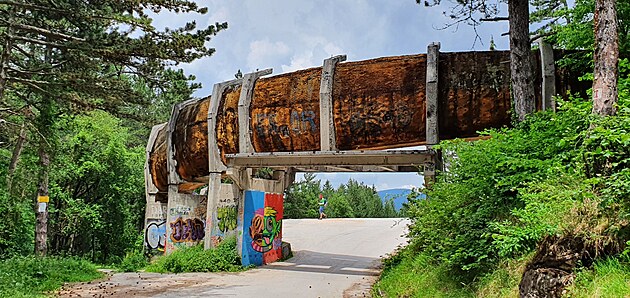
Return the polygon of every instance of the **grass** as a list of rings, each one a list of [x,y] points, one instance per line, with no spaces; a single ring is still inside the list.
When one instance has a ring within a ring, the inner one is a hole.
[[[372,292],[373,296],[380,297],[449,297],[457,298],[462,297],[474,297],[473,292],[464,288],[459,284],[450,278],[445,266],[440,265],[431,258],[423,254],[413,256],[403,252],[398,264],[391,266],[387,266],[380,279],[374,286]]]
[[[0,297],[45,297],[45,293],[59,289],[65,282],[83,282],[100,278],[104,275],[96,270],[96,266],[88,261],[72,258],[46,257],[42,258],[32,257],[16,257],[0,261]]]
[[[630,264],[621,261],[615,258],[610,258],[603,260],[597,261],[594,265],[592,269],[583,269],[577,272],[573,285],[569,287],[567,297],[630,297]]]
[[[372,293],[373,297],[453,297],[514,298],[519,297],[518,286],[526,264],[534,254],[530,254],[519,259],[511,259],[499,265],[495,270],[480,278],[473,284],[468,286],[455,282],[444,266],[424,254],[411,255],[408,251],[403,250],[401,254],[385,261],[386,267],[382,274],[380,280],[373,286]],[[591,268],[582,268],[577,270],[574,283],[568,287],[565,297],[576,298],[607,297],[630,297],[630,261],[626,261],[616,258],[597,260]]]
[[[189,272],[235,272],[245,270],[241,265],[241,261],[236,249],[236,240],[233,236],[232,238],[226,238],[219,246],[214,249],[204,250],[202,244],[177,250],[169,255],[161,257],[153,263],[146,267],[145,271],[163,273],[170,272],[174,273]]]

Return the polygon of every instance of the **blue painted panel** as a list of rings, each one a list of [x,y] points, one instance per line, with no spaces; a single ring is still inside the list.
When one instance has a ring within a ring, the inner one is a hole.
[[[257,211],[264,209],[265,199],[265,192],[249,190],[245,191],[243,224],[242,261],[243,266],[253,265],[260,266],[263,264],[263,253],[255,250],[252,244],[253,240],[250,232],[250,228]]]

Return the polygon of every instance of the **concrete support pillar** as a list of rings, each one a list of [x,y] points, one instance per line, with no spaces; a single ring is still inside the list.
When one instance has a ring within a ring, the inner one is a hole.
[[[336,151],[336,134],[333,116],[333,100],[332,96],[333,92],[333,86],[335,70],[337,64],[346,60],[346,55],[341,55],[333,57],[324,60],[321,79],[320,90],[320,151]]]
[[[440,42],[434,42],[429,45],[427,51],[426,78],[426,98],[425,102],[426,112],[426,139],[427,149],[431,149],[432,146],[439,143],[439,122],[438,116],[439,112],[438,83],[439,56]],[[436,165],[440,164],[439,154],[436,152],[432,161],[430,162],[426,162],[424,166],[424,173],[425,187],[429,187],[435,181]]]
[[[555,64],[553,48],[551,44],[547,43],[541,38],[536,41],[539,46],[541,60],[542,80],[542,110],[549,110],[556,111],[555,101],[552,97],[556,95],[555,76]]]
[[[146,149],[146,153],[144,173],[145,181],[145,196],[146,200],[144,230],[144,250],[150,254],[159,254],[163,253],[165,245],[165,233],[166,211],[167,207],[166,204],[157,200],[158,192],[159,192],[153,181],[149,168],[149,162],[150,154],[154,146],[158,131],[168,124],[164,123],[153,127],[150,134]]]
[[[174,133],[178,116],[182,109],[191,104],[198,104],[199,99],[187,101],[174,106],[172,114],[167,125],[167,158],[168,180],[168,198],[166,222],[166,239],[165,254],[171,253],[179,247],[197,244],[205,238],[205,223],[207,206],[207,202],[204,197],[197,195],[182,193],[179,192],[179,186],[184,182],[177,172],[175,156],[175,148],[173,138]]]
[[[251,140],[250,125],[250,117],[249,108],[253,97],[253,93],[256,81],[259,77],[271,74],[273,69],[266,69],[261,71],[245,74],[243,78],[243,83],[239,99],[238,108],[239,134],[239,153],[250,153],[254,151]]]
[[[229,88],[235,88],[243,84],[243,79],[237,79],[215,84],[213,90],[208,111],[207,122],[208,132],[209,168],[206,219],[205,224],[205,230],[206,236],[204,239],[204,248],[208,249],[213,247],[220,242],[220,238],[225,236],[224,234],[229,231],[222,229],[218,226],[221,220],[227,220],[227,218],[221,218],[217,208],[226,208],[230,206],[229,199],[236,200],[232,205],[236,205],[238,198],[234,198],[234,196],[222,197],[222,189],[226,187],[230,188],[233,185],[224,186],[221,181],[223,172],[228,168],[222,162],[219,149],[216,140],[216,134],[217,118],[220,100],[225,91]]]

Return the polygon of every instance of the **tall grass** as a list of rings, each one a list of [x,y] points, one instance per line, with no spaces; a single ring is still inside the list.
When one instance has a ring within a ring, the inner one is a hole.
[[[420,254],[413,256],[403,252],[401,256],[394,256],[393,264],[387,265],[380,279],[373,287],[372,294],[377,297],[450,297],[457,298],[474,297],[473,292],[464,288],[450,277],[446,266],[441,265],[436,262],[430,257],[424,254]]]
[[[577,272],[573,285],[569,287],[567,297],[572,297],[576,298],[585,297],[630,297],[630,264],[621,261],[615,258],[611,258],[603,260],[597,261],[594,265],[592,269],[584,269]]]
[[[44,293],[58,289],[66,282],[80,282],[93,280],[101,277],[104,275],[96,270],[96,266],[87,261],[73,258],[69,258],[47,257],[43,258],[31,257],[16,257],[0,261],[0,297],[44,297]]]

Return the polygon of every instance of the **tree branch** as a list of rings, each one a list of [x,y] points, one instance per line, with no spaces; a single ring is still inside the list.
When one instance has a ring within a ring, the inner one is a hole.
[[[480,21],[489,22],[505,21],[509,21],[509,17],[496,17],[492,18],[481,18],[479,19]]]
[[[55,8],[37,5],[31,4],[12,1],[2,0],[0,0],[0,5],[12,5],[33,10],[42,10],[60,13],[67,14],[72,14],[72,12],[65,10],[55,9]]]
[[[27,31],[36,33],[51,37],[58,38],[75,41],[84,42],[87,40],[80,38],[56,32],[41,28],[33,26],[22,24],[10,24],[7,20],[1,19],[0,20],[0,21],[6,24],[14,26],[16,28],[22,29]]]

